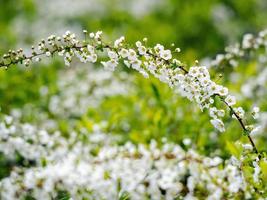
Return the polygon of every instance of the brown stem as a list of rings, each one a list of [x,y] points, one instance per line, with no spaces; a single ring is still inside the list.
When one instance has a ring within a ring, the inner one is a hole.
[[[259,153],[255,144],[251,137],[248,133],[249,131],[245,126],[243,121],[230,105],[222,98],[221,99],[230,110],[237,119],[243,130],[247,136],[252,146],[254,151],[258,154],[259,154]],[[260,158],[260,154],[258,157]]]

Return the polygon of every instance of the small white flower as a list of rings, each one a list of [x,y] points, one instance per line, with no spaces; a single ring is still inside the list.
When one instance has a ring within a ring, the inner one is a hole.
[[[173,64],[177,64],[175,65],[180,66],[182,63],[180,60],[174,59],[172,60]]]
[[[106,62],[103,62],[102,60],[101,64],[103,64],[104,68],[111,71],[114,71],[118,64],[119,63],[115,60],[110,60]]]
[[[144,46],[140,46],[139,48],[138,46],[138,51],[140,55],[145,55],[146,53],[146,48]]]
[[[225,113],[225,111],[223,110],[217,110],[217,115],[220,117],[224,117]]]
[[[237,107],[239,108],[233,108],[233,109],[237,115],[241,118],[243,118],[245,113],[245,112],[242,107]],[[236,118],[234,114],[231,116],[234,118]]]
[[[252,116],[254,119],[258,119],[259,117],[259,111],[260,111],[259,107],[254,107],[252,111]]]
[[[92,31],[89,35],[90,38],[94,38],[95,35]]]
[[[217,108],[216,107],[212,107],[211,109],[210,107],[209,113],[210,117],[215,118],[217,118]]]
[[[87,61],[94,63],[97,61],[97,54],[94,54],[87,56]]]
[[[45,53],[47,57],[50,57],[51,56],[51,52],[48,51]]]
[[[119,38],[120,39],[115,40],[114,45],[115,48],[117,48],[122,45],[123,41],[124,43],[125,37],[123,36]]]
[[[125,60],[123,61],[125,65],[129,68],[131,67],[131,65],[128,60]]]
[[[139,69],[139,71],[144,77],[145,78],[149,78],[149,74],[143,69]]]
[[[236,104],[236,100],[234,96],[229,95],[225,98],[225,102],[230,106],[232,106]]]
[[[224,87],[220,87],[218,90],[218,94],[221,96],[225,96],[228,95],[228,88]]]
[[[143,44],[139,41],[137,41],[136,44],[137,47],[141,47],[142,45]]]
[[[102,35],[102,31],[97,31],[95,34],[95,38],[96,40],[100,39]]]
[[[36,63],[37,62],[40,62],[42,60],[40,59],[42,58],[39,57],[35,58]]]
[[[182,51],[181,50],[180,48],[176,48],[175,51],[176,52],[178,53]]]
[[[118,56],[116,52],[109,50],[108,53],[108,57],[112,60],[118,60]]]
[[[147,69],[151,72],[155,71],[157,68],[158,67],[154,64],[156,63],[150,62],[146,64]]]
[[[187,146],[191,144],[191,142],[192,142],[190,138],[187,138],[183,139],[183,144]]]
[[[211,124],[218,130],[221,132],[225,132],[225,130],[224,123],[219,119],[213,119],[209,121],[211,122]]]
[[[219,87],[216,83],[212,82],[208,85],[207,89],[210,96],[211,95],[212,95],[218,92],[218,89]]]
[[[128,57],[129,53],[127,49],[122,48],[119,52],[119,55],[123,58],[124,58]]]
[[[128,59],[131,61],[133,61],[137,59],[137,57],[136,53],[133,49],[129,49]]]
[[[59,56],[63,56],[65,52],[65,50],[61,50],[63,51],[59,51],[58,54]]]
[[[131,65],[133,69],[139,70],[142,62],[140,60],[136,59],[136,60],[130,62]]]
[[[94,53],[94,49],[95,50],[93,46],[88,44],[87,47],[87,48],[89,52],[90,53]]]
[[[29,66],[31,61],[30,59],[26,59],[24,62],[24,64],[25,66]]]
[[[161,50],[160,53],[160,57],[164,59],[165,60],[170,60],[172,57],[171,51],[169,50]]]
[[[155,51],[159,52],[164,50],[164,46],[160,44],[157,44],[154,48]]]
[[[66,66],[70,66],[71,61],[71,57],[69,57],[65,56],[64,59],[65,64]]]

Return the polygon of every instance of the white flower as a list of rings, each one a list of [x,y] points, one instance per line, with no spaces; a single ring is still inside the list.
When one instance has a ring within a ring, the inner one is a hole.
[[[128,59],[131,61],[133,61],[137,59],[137,57],[136,53],[133,49],[129,49]]]
[[[94,63],[97,61],[97,54],[91,54],[93,55],[88,55],[87,57],[87,61]]]
[[[51,52],[48,51],[45,53],[47,57],[50,57],[51,56]]]
[[[65,50],[61,50],[63,51],[59,51],[58,54],[59,56],[63,56],[65,52]]]
[[[69,52],[68,51],[65,55],[64,59],[65,65],[70,66],[70,64],[72,60],[72,58]]]
[[[155,51],[159,52],[164,50],[164,46],[160,44],[158,44],[154,47]]]
[[[104,68],[111,71],[114,71],[118,64],[119,63],[115,60],[110,60],[107,62],[103,62],[102,60],[101,64],[103,64]]]
[[[141,47],[142,45],[143,44],[139,41],[137,41],[136,44],[137,47]]]
[[[40,62],[42,60],[40,59],[42,58],[39,57],[35,58],[36,63],[37,62]]]
[[[152,62],[150,62],[146,64],[147,69],[151,72],[155,71],[157,68],[156,64]]]
[[[219,87],[218,92],[218,93],[220,96],[224,96],[228,95],[228,88],[224,87]]]
[[[239,108],[233,108],[233,109],[237,115],[241,118],[243,118],[245,113],[245,112],[242,107],[237,107]],[[232,117],[235,118],[237,117],[233,114]]]
[[[217,115],[220,117],[224,117],[225,113],[225,111],[223,110],[217,110]]]
[[[137,59],[138,60],[131,61],[130,63],[133,69],[139,70],[142,62],[141,61]]]
[[[108,57],[112,60],[118,60],[118,56],[116,52],[109,50],[108,51]]]
[[[94,38],[95,35],[92,31],[89,35],[90,38]]]
[[[90,54],[91,52],[91,54],[94,53],[95,49],[93,46],[88,44],[87,47],[87,48]]]
[[[229,95],[225,98],[225,102],[230,106],[232,106],[236,104],[236,100],[234,96]]]
[[[182,64],[180,60],[174,59],[171,61],[178,66],[180,66]]]
[[[213,95],[213,94],[217,93],[220,87],[220,85],[219,87],[216,83],[212,82],[208,85],[207,89],[209,93],[209,95]]]
[[[210,116],[211,117],[213,118],[224,117],[225,113],[225,111],[223,110],[219,110],[215,107],[211,107],[209,111],[211,112],[209,112]]]
[[[149,74],[143,69],[141,69],[143,68],[139,69],[139,71],[145,78],[149,78]]]
[[[252,116],[254,119],[258,119],[259,117],[259,111],[260,111],[259,107],[253,107],[252,114]]]
[[[140,46],[139,48],[138,46],[138,51],[140,55],[145,55],[146,53],[146,48],[144,46]]]
[[[129,53],[127,49],[122,48],[119,52],[119,55],[123,58],[124,58],[128,57]]]
[[[71,57],[69,57],[65,56],[64,59],[65,64],[66,66],[70,66],[71,61]]]
[[[102,31],[97,31],[95,34],[95,39],[98,40],[100,39],[102,35]]]
[[[179,48],[175,48],[175,52],[179,53],[180,51],[181,53],[181,49]]]
[[[217,108],[216,107],[212,107],[211,109],[210,107],[209,113],[210,117],[215,118],[217,118]]]
[[[161,50],[160,53],[160,57],[164,59],[165,60],[170,60],[172,57],[171,51],[169,50]]]
[[[115,48],[117,48],[122,45],[123,41],[124,43],[125,37],[123,36],[119,38],[120,39],[115,40],[114,45]]]
[[[123,61],[125,65],[129,68],[131,67],[131,65],[128,60],[125,60]]]
[[[191,142],[192,142],[190,138],[187,138],[183,139],[183,144],[187,146],[191,144]]]
[[[218,130],[221,132],[225,132],[225,130],[224,123],[219,119],[213,119],[209,121],[211,122],[211,124]]]

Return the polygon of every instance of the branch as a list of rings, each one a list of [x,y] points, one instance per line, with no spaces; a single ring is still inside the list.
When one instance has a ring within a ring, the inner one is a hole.
[[[210,75],[208,69],[204,66],[192,66],[188,71],[180,60],[173,58],[174,53],[180,52],[179,48],[172,50],[167,49],[162,45],[158,44],[153,47],[145,47],[147,39],[143,38],[143,43],[139,41],[136,42],[135,46],[131,47],[125,43],[125,38],[121,37],[114,42],[113,46],[103,41],[101,31],[89,34],[89,39],[81,41],[76,38],[75,34],[71,33],[67,31],[61,38],[54,35],[49,36],[47,40],[43,40],[39,42],[37,51],[32,46],[32,53],[26,57],[22,49],[15,51],[9,51],[8,54],[5,54],[0,62],[0,67],[5,67],[6,69],[12,65],[22,63],[27,67],[34,61],[39,62],[42,56],[52,57],[56,52],[60,56],[64,57],[65,64],[69,66],[74,56],[84,63],[90,62],[95,63],[98,59],[98,52],[105,52],[110,60],[104,61],[100,61],[105,69],[114,71],[121,60],[127,67],[134,69],[147,78],[152,75],[168,85],[172,88],[176,88],[180,94],[197,103],[201,110],[208,109],[213,112],[211,121],[214,127],[223,133],[224,129],[224,124],[221,119],[223,114],[213,105],[215,96],[219,96],[226,105],[237,119],[248,138],[255,151],[258,155],[258,151],[247,129],[239,115],[235,111],[232,106],[236,103],[233,100],[233,96],[229,95],[227,88],[217,84],[210,79]],[[227,100],[232,99],[231,105]],[[84,31],[86,37],[88,31]]]

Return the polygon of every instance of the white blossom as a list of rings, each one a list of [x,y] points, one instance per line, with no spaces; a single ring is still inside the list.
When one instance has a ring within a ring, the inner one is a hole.
[[[212,124],[215,128],[221,132],[224,132],[225,130],[223,122],[219,119],[215,119],[217,118],[210,120]]]
[[[234,96],[229,95],[225,98],[225,102],[230,106],[232,106],[236,104],[236,100]]]

